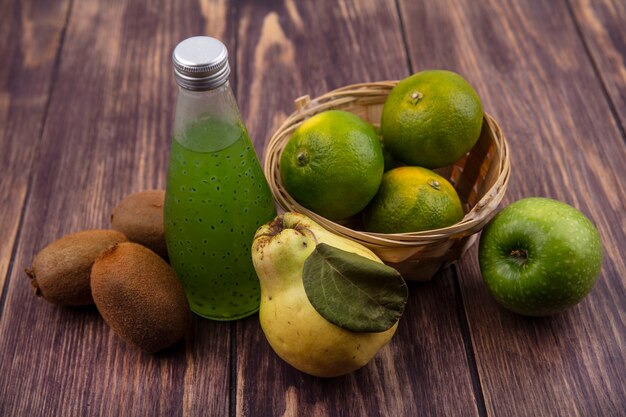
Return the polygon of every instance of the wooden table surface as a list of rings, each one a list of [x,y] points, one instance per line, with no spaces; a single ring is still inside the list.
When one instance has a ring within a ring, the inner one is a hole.
[[[625,202],[626,154],[626,3],[622,0],[444,0],[190,1],[0,0],[0,416],[613,416],[626,416]],[[293,99],[304,94],[315,96],[346,84],[401,78],[423,69],[442,68],[458,71],[477,89],[486,110],[499,121],[511,148],[512,175],[503,205],[528,196],[547,196],[570,203],[589,216],[599,228],[605,251],[602,274],[592,293],[580,305],[552,318],[530,319],[506,312],[491,299],[481,281],[475,246],[457,264],[437,274],[431,282],[410,284],[410,301],[395,337],[368,366],[343,378],[321,379],[304,375],[282,362],[270,348],[259,327],[257,315],[230,324],[194,319],[193,335],[173,349],[156,355],[144,354],[116,337],[93,308],[60,308],[34,297],[24,271],[40,248],[69,232],[108,226],[109,212],[128,192],[164,187],[176,91],[171,68],[171,50],[180,40],[199,33],[221,38],[230,49],[233,87],[258,153],[262,155],[265,141],[293,109]]]

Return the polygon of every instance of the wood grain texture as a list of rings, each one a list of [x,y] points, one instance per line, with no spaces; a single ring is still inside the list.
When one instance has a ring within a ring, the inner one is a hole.
[[[623,143],[624,107],[624,5],[616,0],[519,1],[515,2],[456,0],[351,0],[307,2],[292,0],[103,1],[91,0],[0,0],[0,231],[0,282],[6,277],[0,315],[0,416],[356,416],[440,415],[445,416],[620,416],[626,408],[626,313],[624,309],[626,267],[621,250],[626,244],[625,192],[626,150]],[[176,90],[172,77],[170,54],[177,41],[199,33],[221,38],[231,50],[232,84],[258,153],[270,135],[293,109],[293,99],[304,94],[314,96],[349,83],[401,78],[423,68],[447,68],[460,72],[476,87],[488,112],[496,117],[510,142],[513,172],[504,204],[533,194],[557,198],[578,207],[598,225],[605,247],[604,271],[594,291],[581,305],[564,314],[548,319],[528,319],[507,313],[492,300],[481,281],[474,247],[457,265],[424,284],[411,283],[409,304],[394,339],[364,369],[332,380],[308,377],[287,365],[272,352],[254,316],[236,323],[218,323],[197,318],[187,340],[158,355],[143,354],[114,335],[93,308],[59,308],[34,297],[23,271],[39,249],[64,234],[92,227],[107,227],[110,209],[129,192],[164,186]]]
[[[41,138],[42,127],[46,115],[48,99],[55,69],[55,59],[57,55],[69,5],[69,0],[39,1],[24,1],[20,2],[4,0],[0,2],[0,47],[2,63],[0,67],[0,178],[0,228],[2,235],[0,242],[0,296],[5,287],[5,281],[16,240],[24,203],[28,192],[30,175],[33,168],[33,160]]]
[[[324,2],[308,5],[292,0],[262,2],[238,1],[239,30],[237,98],[249,130],[260,153],[263,144],[286,117],[295,110],[294,101],[297,97],[307,94],[313,97],[347,84],[402,77],[408,75],[404,50],[394,2],[356,1],[345,0],[331,3]],[[381,58],[381,50],[385,50],[385,59]]]
[[[55,307],[33,296],[23,272],[39,249],[64,234],[87,228],[107,227],[111,208],[129,192],[164,187],[176,90],[171,71],[171,52],[176,43],[186,37],[207,32],[234,45],[234,32],[230,26],[226,2],[197,2],[144,1],[104,2],[92,0],[75,0],[69,20],[57,80],[51,99],[49,112],[35,166],[34,178],[13,270],[8,286],[5,306],[0,322],[0,415],[118,416],[227,415],[229,407],[230,349],[231,325],[197,319],[194,334],[187,342],[159,355],[146,355],[116,337],[94,309],[65,309]]]
[[[412,287],[409,304],[396,336],[367,366],[353,374],[335,379],[321,379],[302,374],[278,358],[272,351],[261,330],[256,316],[237,324],[237,368],[236,415],[241,416],[387,416],[418,415],[475,416],[478,411],[462,334],[453,276],[446,274],[427,284]],[[239,4],[238,89],[237,96],[252,137],[260,152],[264,142],[294,108],[293,99],[308,93],[313,97],[340,86],[357,82],[401,78],[409,74],[396,10],[394,2],[355,1],[274,2]]]
[[[504,204],[523,197],[546,196],[567,202],[582,210],[598,226],[605,248],[603,271],[596,288],[585,301],[565,314],[546,319],[527,319],[508,313],[496,305],[481,283],[476,251],[467,255],[459,265],[460,283],[488,414],[500,416],[574,415],[621,415],[626,405],[624,362],[626,319],[624,308],[626,268],[621,248],[626,245],[624,209],[625,183],[621,180],[626,174],[626,151],[620,131],[580,37],[564,3],[547,1],[501,3],[497,1],[472,2],[450,0],[428,3],[400,1],[411,58],[416,70],[428,68],[448,68],[461,73],[476,87],[487,111],[495,115],[510,142],[512,174]]]
[[[577,24],[581,31],[583,39],[595,65],[597,72],[603,81],[606,93],[609,95],[622,126],[622,136],[626,128],[626,28],[626,2],[619,0],[567,0],[571,5]]]

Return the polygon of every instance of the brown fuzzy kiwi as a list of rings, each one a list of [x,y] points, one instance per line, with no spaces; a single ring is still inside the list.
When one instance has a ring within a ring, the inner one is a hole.
[[[162,257],[167,259],[167,250],[164,236],[163,213],[165,194],[164,190],[152,190],[134,193],[124,198],[113,210],[110,219],[112,228],[125,234],[130,241],[140,244],[152,250]]]
[[[94,301],[100,313],[109,326],[122,338],[149,352],[156,352],[173,344],[184,336],[190,326],[191,314],[184,291],[172,268],[157,254],[145,247],[135,243],[128,242],[119,244],[103,253],[94,263],[91,274],[91,284]]]
[[[100,256],[102,252],[118,243],[128,241],[122,233],[112,230],[87,230],[64,236],[48,245],[35,256],[31,268],[25,271],[30,278],[36,295],[56,304],[67,306],[76,306],[93,304],[90,286],[90,272],[95,259]]]

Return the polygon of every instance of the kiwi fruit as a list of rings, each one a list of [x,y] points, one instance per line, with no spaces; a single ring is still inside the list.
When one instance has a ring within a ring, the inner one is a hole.
[[[162,257],[167,259],[167,250],[164,236],[163,213],[165,194],[164,190],[150,190],[135,193],[127,196],[113,209],[110,219],[112,228],[121,232],[127,236],[130,241],[140,244],[152,250]]]
[[[91,273],[91,285],[94,301],[105,322],[122,338],[148,352],[156,352],[170,346],[183,337],[190,327],[191,313],[184,291],[171,266],[154,252],[143,246],[129,241],[117,245],[104,252],[94,263]]]
[[[93,300],[90,288],[90,272],[95,259],[99,257],[102,252],[118,243],[126,241],[126,237],[120,232],[112,230],[87,230],[67,235],[53,242],[40,251],[35,257],[31,268],[26,270],[36,294],[55,304],[67,306],[77,306],[93,304]]]

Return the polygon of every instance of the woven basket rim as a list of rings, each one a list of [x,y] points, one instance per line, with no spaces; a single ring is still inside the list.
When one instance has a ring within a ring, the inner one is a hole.
[[[282,149],[275,152],[282,142],[288,140],[294,130],[307,119],[320,112],[355,102],[360,99],[386,97],[390,90],[398,84],[399,80],[382,81],[347,85],[323,94],[313,99],[306,95],[299,97],[294,102],[297,109],[288,116],[270,138],[266,144],[263,168],[275,198],[281,208],[287,211],[297,211],[308,216],[326,228],[343,236],[366,243],[370,246],[386,247],[391,248],[424,246],[451,239],[466,237],[479,231],[493,216],[497,207],[504,195],[510,175],[510,164],[508,144],[496,120],[484,111],[484,119],[493,136],[498,156],[498,176],[495,182],[466,214],[462,220],[448,227],[416,232],[386,234],[356,230],[325,218],[303,207],[287,193],[277,172],[279,159]]]

